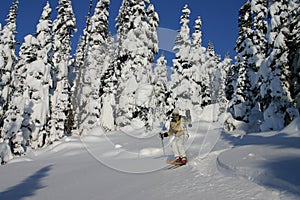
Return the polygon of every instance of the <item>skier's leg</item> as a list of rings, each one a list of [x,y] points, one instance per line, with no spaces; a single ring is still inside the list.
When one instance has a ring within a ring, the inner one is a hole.
[[[178,138],[177,144],[179,156],[182,158],[187,156],[186,155],[186,154],[184,146],[185,140],[185,135],[183,135],[179,137]]]
[[[172,144],[172,148],[175,159],[178,157],[180,157],[180,154],[178,146],[178,137],[175,137],[173,140]]]

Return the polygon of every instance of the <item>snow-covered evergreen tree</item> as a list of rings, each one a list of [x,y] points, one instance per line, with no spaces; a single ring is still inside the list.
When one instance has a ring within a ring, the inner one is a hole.
[[[87,64],[87,60],[89,45],[90,34],[89,31],[91,28],[91,18],[93,5],[93,1],[91,0],[90,0],[85,29],[83,31],[83,36],[80,37],[77,46],[75,54],[74,69],[75,77],[72,86],[72,111],[74,116],[74,120],[73,129],[77,130],[78,134],[81,134],[82,130],[82,114],[81,109],[85,107],[87,102],[84,95],[82,94],[84,85],[83,80],[83,73],[84,69]]]
[[[47,2],[44,8],[42,13],[38,24],[36,28],[37,48],[37,60],[31,63],[28,68],[28,73],[26,81],[28,85],[28,89],[31,109],[30,116],[29,125],[30,123],[31,137],[30,146],[33,148],[42,147],[42,146],[51,142],[51,136],[49,133],[49,129],[47,125],[50,117],[50,89],[52,86],[52,79],[51,75],[52,63],[53,48],[52,23],[50,19],[51,10],[49,2]]]
[[[189,53],[189,62],[192,68],[193,67],[200,67],[205,61],[205,54],[206,48],[202,46],[202,29],[201,31],[202,26],[202,22],[200,16],[198,16],[198,17],[195,21],[194,31],[192,35],[191,45]],[[199,78],[199,74],[196,74],[191,77],[197,82],[201,81],[196,79]]]
[[[90,26],[86,29],[89,39],[88,47],[87,52],[86,63],[82,71],[82,80],[81,84],[82,92],[80,95],[83,95],[82,99],[84,100],[80,109],[82,122],[81,126],[83,131],[86,131],[97,126],[101,125],[100,119],[101,113],[101,80],[103,76],[109,65],[108,57],[109,53],[109,48],[111,48],[108,44],[109,33],[108,32],[108,15],[109,17],[108,9],[110,4],[110,0],[99,0],[97,4],[95,9],[94,14],[91,18],[90,22]]]
[[[251,88],[252,102],[251,111],[249,111],[247,115],[248,115],[247,119],[250,123],[255,124],[262,120],[260,100],[261,98],[260,89],[263,79],[259,73],[261,65],[265,61],[267,54],[267,40],[266,35],[268,27],[267,17],[267,13],[268,9],[267,10],[268,0],[251,0],[251,9],[253,28],[252,26],[253,31],[253,35],[251,39],[253,45],[251,46],[252,52],[248,60],[248,64],[252,71],[252,76],[250,76],[251,80]]]
[[[214,48],[214,46],[210,41],[207,48],[207,50],[205,53],[205,61],[202,66],[201,69],[202,74],[201,77],[201,91],[200,100],[201,107],[204,107],[208,105],[213,103],[217,103],[217,95],[214,90],[218,84],[217,80],[214,79],[215,75],[215,73],[221,60],[219,55],[216,55]]]
[[[149,4],[147,10],[146,9],[147,19],[147,23],[148,27],[146,31],[146,33],[147,37],[150,42],[146,44],[148,44],[148,54],[149,52],[148,59],[150,63],[153,63],[154,61],[154,54],[157,54],[158,52],[159,47],[158,46],[158,36],[157,32],[159,21],[159,17],[157,12],[155,12],[155,9],[153,4]]]
[[[153,81],[154,88],[155,102],[154,117],[154,121],[158,123],[165,122],[169,113],[174,109],[174,105],[170,104],[167,100],[170,96],[170,92],[168,86],[169,82],[168,82],[167,61],[165,58],[164,54],[163,54],[157,59],[156,64],[154,71],[154,83]]]
[[[267,0],[252,0],[251,3],[251,14],[253,17],[252,22],[253,20],[253,35],[252,39],[253,43],[253,48],[252,46],[253,52],[252,57],[250,60],[253,64],[252,69],[256,72],[258,71],[262,62],[265,58],[266,57],[267,45],[266,35],[268,26],[267,19]]]
[[[294,102],[296,109],[297,107],[300,112],[300,74],[300,21],[300,1],[298,0],[290,0],[289,3],[288,9],[289,15],[289,30],[290,32],[288,36],[288,40],[287,45],[289,49],[289,64],[291,68],[291,95]]]
[[[50,65],[52,64],[53,48],[53,41],[52,26],[52,22],[50,18],[50,17],[52,10],[48,1],[47,1],[45,6],[44,7],[40,18],[36,28],[36,37],[39,43],[37,51],[38,55],[38,59],[42,59],[43,60],[45,64]]]
[[[182,11],[182,15],[180,21],[181,27],[179,32],[176,38],[175,43],[173,50],[176,51],[176,57],[173,61],[173,70],[171,76],[171,83],[172,97],[175,102],[175,107],[183,111],[192,107],[192,102],[191,98],[196,91],[196,84],[191,79],[192,74],[191,71],[191,66],[189,62],[189,55],[191,46],[190,33],[189,22],[190,10],[186,4]]]
[[[175,42],[175,46],[173,48],[174,51],[176,51],[176,59],[173,60],[173,68],[181,74],[183,69],[189,68],[189,65],[188,60],[190,50],[191,42],[190,38],[189,17],[191,12],[187,5],[185,5],[182,11],[182,14],[180,22],[181,26],[179,33],[176,38]]]
[[[252,22],[251,7],[250,1],[247,1],[242,7],[239,12],[239,36],[236,44],[235,49],[237,53],[235,66],[237,77],[234,87],[234,94],[229,105],[230,106],[230,110],[235,118],[248,122],[250,113],[253,107],[253,103],[254,95],[252,92],[252,87],[255,83],[252,81],[256,79],[255,68],[256,68],[255,61],[251,60],[256,51],[253,47],[254,43],[252,40],[253,36]]]
[[[70,40],[76,30],[76,22],[72,7],[71,0],[59,0],[57,9],[58,13],[57,18],[54,20],[52,30],[53,30],[54,52],[53,58],[54,84],[54,91],[52,91],[51,102],[51,108],[50,133],[52,137],[51,141],[63,137],[66,132],[70,132],[72,117],[69,115],[71,109],[70,100],[70,86],[68,80],[68,71],[71,57],[70,54],[71,49]]]
[[[0,124],[3,124],[4,115],[8,108],[10,100],[11,92],[11,82],[12,78],[11,78],[14,67],[17,61],[17,57],[15,53],[16,49],[15,47],[17,42],[15,41],[16,25],[16,20],[18,8],[19,1],[15,0],[12,5],[6,20],[6,24],[1,31],[0,38]]]
[[[19,54],[20,58],[13,72],[12,77],[12,89],[11,98],[8,111],[6,111],[6,119],[5,117],[2,133],[6,139],[8,139],[14,154],[20,154],[24,153],[25,149],[29,142],[31,131],[30,133],[31,127],[29,123],[30,119],[30,115],[32,111],[32,105],[30,101],[30,96],[28,85],[29,83],[27,79],[28,73],[34,74],[29,68],[37,59],[37,51],[36,51],[38,43],[36,39],[31,35],[29,35],[24,38],[25,42],[21,45]]]
[[[193,107],[189,109],[194,110],[194,112],[191,112],[191,115],[192,119],[195,119],[197,111],[200,111],[202,102],[201,95],[201,90],[203,89],[202,85],[205,78],[205,70],[203,67],[206,60],[206,48],[202,46],[202,22],[200,16],[198,16],[198,17],[195,21],[194,31],[192,34],[191,44],[190,48],[189,57],[190,68],[186,69],[183,70],[191,82],[193,82],[192,86],[194,87],[193,90],[193,94],[192,92],[190,100],[191,99]]]
[[[156,13],[153,14],[154,10],[153,5],[149,5],[148,14],[146,11],[146,6],[144,0],[124,0],[120,9],[117,19],[118,44],[116,65],[116,69],[120,70],[120,83],[118,89],[117,106],[118,104],[116,124],[121,127],[131,124],[133,119],[142,126],[144,125],[148,128],[152,127],[152,116],[153,103],[151,98],[153,91],[153,86],[151,85],[153,78],[152,65],[154,52],[155,54],[157,50],[157,36],[154,36],[156,27],[158,23],[158,18]]]
[[[50,71],[51,66],[52,44],[52,40],[50,20],[50,16],[51,10],[48,2],[44,9],[38,25],[37,26],[37,39],[31,35],[26,36],[24,42],[21,46],[19,54],[20,58],[13,72],[12,81],[12,91],[11,100],[4,124],[3,129],[3,134],[6,134],[6,137],[10,139],[11,148],[15,154],[22,154],[28,145],[34,148],[40,147],[44,145],[48,136],[46,133],[46,126],[49,116],[49,87],[52,85]]]
[[[227,53],[223,61],[219,63],[216,74],[215,79],[219,82],[217,82],[218,84],[217,97],[218,104],[220,105],[219,109],[221,114],[227,111],[228,101],[226,97],[226,87],[228,72],[230,69],[232,65],[232,60],[230,57],[229,53]]]
[[[116,126],[115,121],[116,96],[118,82],[117,75],[114,63],[110,61],[114,60],[114,51],[115,53],[114,38],[111,36],[109,36],[106,41],[106,43],[103,47],[107,46],[106,47],[106,55],[103,62],[103,68],[105,69],[101,78],[100,97],[101,95],[101,108],[100,123],[102,127],[106,130],[111,130],[109,131],[115,130]]]
[[[264,79],[261,89],[262,102],[264,114],[264,122],[261,126],[262,131],[271,130],[277,130],[283,128],[286,123],[285,121],[288,116],[287,109],[291,107],[292,100],[290,91],[291,83],[290,84],[291,76],[291,72],[288,60],[289,51],[287,45],[287,35],[289,34],[288,25],[288,0],[281,0],[279,1],[270,1],[269,13],[271,22],[270,23],[268,34],[268,41],[269,47],[267,60],[263,63],[261,73]]]
[[[226,82],[225,80],[226,84],[226,88],[225,86],[226,94],[226,98],[229,102],[230,101],[233,99],[235,84],[236,86],[237,74],[238,76],[236,66],[235,64],[232,64],[227,71]]]

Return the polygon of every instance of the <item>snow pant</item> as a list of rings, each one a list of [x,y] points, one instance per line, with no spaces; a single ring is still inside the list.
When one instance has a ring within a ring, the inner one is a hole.
[[[172,148],[175,158],[178,157],[186,157],[186,153],[184,147],[185,140],[186,138],[185,134],[182,135],[178,137],[174,137],[174,139],[172,143]]]

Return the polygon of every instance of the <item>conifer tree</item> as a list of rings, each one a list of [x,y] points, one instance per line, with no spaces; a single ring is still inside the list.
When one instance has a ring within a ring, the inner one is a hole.
[[[289,16],[289,30],[287,45],[289,49],[289,64],[291,67],[291,96],[294,102],[296,108],[300,111],[300,84],[299,86],[300,78],[300,25],[300,1],[298,0],[292,0],[290,1],[289,2],[288,8]]]
[[[83,72],[84,71],[87,64],[88,58],[87,60],[89,47],[90,45],[89,40],[90,40],[91,18],[93,5],[93,1],[91,0],[90,0],[89,4],[89,8],[88,12],[87,17],[85,28],[83,31],[83,36],[80,37],[77,46],[75,54],[74,69],[76,76],[73,83],[72,88],[72,104],[74,116],[74,120],[73,129],[77,130],[78,134],[81,134],[83,130],[81,125],[82,123],[83,112],[81,112],[86,105],[87,104],[87,100],[83,94],[84,83]]]
[[[6,20],[6,24],[1,31],[0,38],[0,124],[3,124],[4,116],[5,113],[8,109],[10,100],[11,92],[11,86],[12,74],[15,65],[17,61],[17,57],[15,53],[16,49],[15,47],[17,43],[15,39],[16,27],[16,20],[18,8],[19,1],[15,0],[12,5]]]
[[[203,86],[203,84],[205,71],[206,70],[202,67],[206,60],[206,48],[202,46],[202,22],[200,16],[198,16],[198,17],[195,21],[194,31],[192,35],[191,44],[189,55],[189,58],[190,68],[184,70],[186,75],[188,76],[191,82],[193,82],[193,88],[194,86],[193,92],[191,96],[192,105],[194,106],[190,109],[192,109],[195,111],[191,113],[192,115],[192,119],[196,117],[197,116],[193,116],[193,113],[196,113],[200,111],[202,102],[201,95],[201,90]]]
[[[205,54],[206,48],[202,46],[202,29],[201,31],[202,25],[202,21],[199,15],[198,17],[195,21],[194,32],[192,35],[191,46],[189,54],[189,61],[191,66],[195,66],[198,67],[202,65],[205,61]],[[192,78],[196,80],[198,76],[199,78],[198,74],[197,77],[194,77]]]
[[[6,118],[5,118],[2,132],[9,141],[13,154],[20,154],[24,153],[26,145],[29,141],[31,133],[30,130],[32,130],[29,122],[30,118],[30,114],[32,111],[32,105],[30,102],[30,97],[27,78],[29,72],[34,73],[29,68],[33,62],[35,62],[37,58],[37,52],[36,52],[38,41],[31,35],[25,36],[24,43],[21,45],[19,54],[20,58],[13,72],[12,77],[12,88],[11,99],[8,110],[6,112]]]
[[[152,101],[151,97],[153,92],[153,88],[151,85],[153,78],[152,66],[153,56],[157,49],[157,36],[153,36],[153,32],[157,23],[159,23],[154,21],[158,19],[157,14],[153,13],[153,6],[150,5],[148,12],[149,16],[147,15],[145,2],[142,0],[124,0],[120,9],[117,19],[118,44],[117,51],[117,57],[115,63],[116,69],[120,71],[120,82],[118,88],[117,106],[118,104],[116,122],[119,127],[122,127],[131,124],[133,119],[138,123],[146,125],[147,128],[151,128],[153,123],[151,118],[152,110]],[[144,95],[149,96],[148,100],[144,99]]]
[[[31,127],[31,139],[30,144],[32,148],[41,147],[50,143],[52,137],[49,132],[49,127],[47,126],[50,116],[50,89],[53,83],[52,82],[51,71],[53,64],[52,60],[53,50],[53,46],[52,23],[50,17],[52,9],[51,10],[49,2],[47,2],[44,8],[42,13],[38,24],[36,28],[37,48],[37,60],[29,65],[28,69],[27,82],[31,106],[31,110],[29,123]]]
[[[190,67],[188,62],[188,58],[190,50],[191,43],[190,38],[190,34],[189,21],[190,10],[186,4],[182,10],[182,14],[180,22],[181,26],[179,33],[176,38],[175,43],[173,50],[176,51],[176,57],[173,61],[173,66],[175,70],[179,73],[183,73],[182,70]]]
[[[103,46],[106,50],[105,59],[104,57],[103,66],[104,70],[101,78],[100,97],[101,95],[101,108],[100,123],[102,127],[106,130],[110,131],[115,130],[116,126],[115,121],[116,95],[118,82],[117,75],[114,63],[110,61],[114,60],[114,54],[115,50],[114,39],[112,36],[108,36],[107,41],[106,39],[106,44]]]
[[[260,87],[263,80],[259,73],[261,65],[265,61],[267,54],[267,40],[266,35],[268,27],[267,18],[267,13],[268,9],[267,6],[268,0],[251,0],[251,13],[253,17],[252,22],[253,20],[253,35],[252,40],[253,44],[251,48],[252,52],[251,56],[249,59],[249,67],[251,67],[253,71],[253,76],[251,82],[251,88],[253,95],[252,103],[253,107],[251,112],[260,112],[260,107],[259,102],[261,98],[260,91]],[[258,120],[263,120],[261,119],[255,119]]]
[[[108,36],[109,38],[108,27],[108,15],[109,17],[108,9],[110,4],[110,0],[99,0],[97,4],[93,15],[90,20],[90,26],[86,29],[88,36],[88,46],[86,59],[86,63],[82,71],[82,83],[81,81],[82,93],[83,94],[79,94],[84,96],[85,101],[80,109],[82,117],[82,127],[83,131],[87,131],[96,126],[100,126],[101,104],[101,80],[105,72],[108,67],[107,56],[109,55]]]
[[[168,83],[167,60],[166,61],[165,57],[163,53],[157,60],[156,66],[154,70],[154,83],[153,81],[154,87],[155,102],[154,117],[154,121],[160,123],[158,122],[162,122],[166,121],[168,114],[168,112],[174,110],[173,106],[169,104],[167,100],[169,96],[170,92],[169,93]]]
[[[220,57],[216,55],[214,50],[214,46],[210,41],[207,48],[207,50],[205,53],[205,61],[201,67],[201,71],[202,75],[201,76],[201,87],[200,104],[202,108],[212,103],[217,103],[212,100],[217,98],[216,97],[213,90],[213,80],[215,71],[220,61]]]
[[[287,35],[289,34],[288,23],[288,0],[281,0],[279,1],[271,1],[270,7],[269,5],[270,23],[268,34],[268,43],[269,47],[267,60],[263,64],[262,69],[264,77],[264,82],[261,88],[262,102],[264,114],[264,122],[260,127],[263,131],[270,130],[275,130],[282,129],[286,125],[287,113],[288,108],[292,107],[292,100],[290,90],[291,84],[289,80],[291,79],[291,72],[288,60],[289,51],[287,45]]]
[[[76,23],[74,14],[72,9],[72,5],[70,0],[59,0],[57,9],[58,13],[57,17],[54,21],[52,31],[53,29],[54,53],[53,57],[54,85],[54,91],[52,91],[51,102],[51,116],[50,125],[51,129],[50,132],[53,137],[52,140],[58,139],[64,136],[65,133],[70,132],[70,130],[66,130],[66,127],[72,127],[67,125],[69,121],[67,120],[71,109],[70,100],[70,86],[68,80],[68,71],[71,57],[70,54],[71,49],[70,40],[76,30]]]
[[[232,60],[229,53],[228,52],[225,56],[224,60],[219,64],[218,69],[220,75],[219,78],[218,102],[220,106],[220,113],[223,113],[227,111],[228,102],[229,102],[226,95],[227,90],[227,84],[229,72],[232,66]]]
[[[149,4],[146,12],[147,16],[147,23],[148,27],[146,31],[147,38],[151,41],[147,43],[148,45],[148,54],[149,52],[148,58],[150,63],[152,64],[154,61],[154,54],[157,54],[158,52],[158,36],[157,32],[159,21],[159,17],[157,12],[155,12],[155,9],[153,4]]]
[[[258,71],[262,62],[265,58],[266,57],[267,45],[266,35],[268,26],[267,19],[267,0],[252,0],[251,3],[251,14],[253,17],[252,22],[253,20],[253,48],[252,46],[253,51],[251,60],[254,66],[252,66],[253,70],[256,72]]]
[[[190,35],[189,21],[190,10],[186,4],[182,11],[182,15],[180,21],[181,27],[179,32],[176,38],[175,43],[173,50],[176,51],[176,57],[173,61],[173,69],[171,77],[172,85],[171,83],[172,97],[175,101],[175,106],[179,109],[183,111],[187,109],[192,107],[191,97],[195,91],[195,84],[191,80],[191,66],[189,62],[189,56],[191,44]],[[187,89],[186,86],[191,86]]]
[[[254,52],[253,47],[253,42],[252,40],[253,36],[251,12],[251,5],[248,0],[242,7],[239,12],[239,36],[236,44],[235,49],[237,53],[235,66],[237,77],[236,83],[234,86],[234,94],[229,106],[232,113],[235,118],[245,121],[248,121],[251,110],[253,108],[253,104],[252,99],[253,99],[252,86],[252,78],[255,77],[255,72],[254,68],[253,63],[250,59],[253,55]]]
[[[46,127],[49,116],[49,88],[52,84],[50,72],[51,65],[52,45],[52,40],[50,20],[50,16],[51,10],[48,2],[44,9],[38,25],[37,26],[37,39],[31,35],[26,36],[19,52],[20,57],[13,74],[12,79],[12,84],[13,92],[11,97],[11,101],[5,122],[3,132],[11,138],[11,146],[15,154],[22,154],[29,144],[32,148],[42,147],[45,144],[48,137],[49,137],[46,131]]]

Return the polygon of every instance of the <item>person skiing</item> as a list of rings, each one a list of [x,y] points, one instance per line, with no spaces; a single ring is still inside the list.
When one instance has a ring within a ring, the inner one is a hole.
[[[172,144],[172,149],[174,154],[175,160],[174,164],[183,164],[183,165],[187,163],[187,158],[184,146],[184,144],[188,135],[187,136],[185,125],[186,122],[190,122],[184,117],[179,114],[179,110],[178,109],[174,109],[172,113],[170,125],[168,131],[164,133],[161,133],[161,138],[167,137],[173,135],[175,136],[173,141]]]

